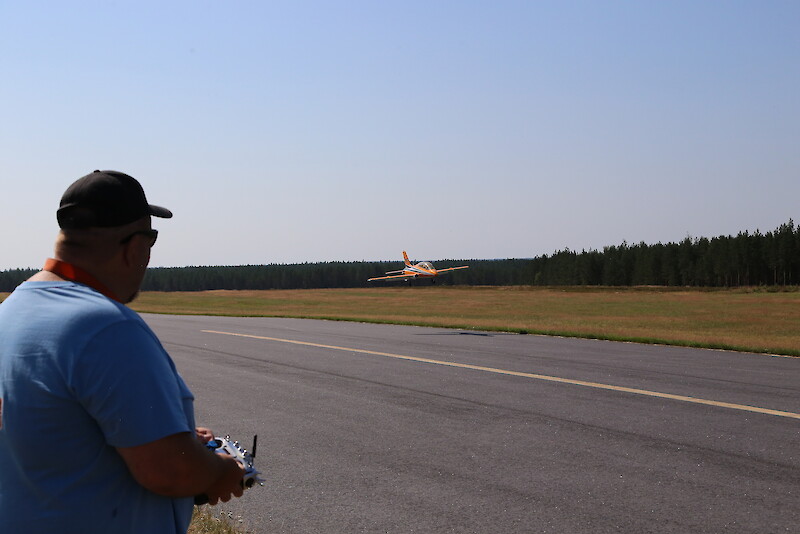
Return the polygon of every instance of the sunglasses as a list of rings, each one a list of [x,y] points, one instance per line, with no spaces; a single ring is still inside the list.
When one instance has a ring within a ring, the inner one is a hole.
[[[152,240],[150,247],[154,246],[157,240],[158,234],[158,230],[154,229],[149,229],[147,230],[142,230],[136,231],[132,233],[120,241],[120,244],[124,244],[129,242],[134,236],[139,235],[144,235],[148,237]]]

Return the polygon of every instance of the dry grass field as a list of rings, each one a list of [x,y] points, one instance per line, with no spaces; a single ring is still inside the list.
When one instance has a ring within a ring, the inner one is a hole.
[[[145,292],[131,306],[138,311],[156,313],[317,318],[517,332],[738,350],[800,356],[800,291],[760,289],[703,290],[678,288],[620,288],[446,287],[436,286],[396,287],[349,289],[177,292]]]
[[[248,531],[236,523],[236,521],[231,515],[227,515],[221,511],[215,514],[216,510],[214,507],[204,506],[195,507],[191,523],[187,534],[244,534]]]
[[[137,311],[159,313],[294,317],[437,326],[457,328],[505,331],[750,351],[800,356],[800,292],[750,289],[708,290],[657,288],[601,288],[447,287],[390,287],[347,289],[143,293],[133,306]]]

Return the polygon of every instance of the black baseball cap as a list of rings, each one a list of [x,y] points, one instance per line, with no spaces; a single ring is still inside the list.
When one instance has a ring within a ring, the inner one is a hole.
[[[104,171],[97,170],[79,179],[69,186],[61,198],[60,207],[57,212],[57,219],[61,229],[78,229],[92,227],[114,227],[126,225],[148,215],[164,218],[172,218],[172,212],[166,208],[150,205],[147,201],[142,187],[136,179],[124,173],[108,170]]]

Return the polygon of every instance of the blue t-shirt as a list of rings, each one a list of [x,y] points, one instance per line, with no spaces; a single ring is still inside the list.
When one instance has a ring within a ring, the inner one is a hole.
[[[69,282],[24,282],[0,306],[0,533],[90,533],[185,534],[191,519],[193,498],[174,499],[152,493],[136,482],[115,447],[139,446],[176,433],[194,431],[193,396],[153,332],[135,312],[83,285]]]

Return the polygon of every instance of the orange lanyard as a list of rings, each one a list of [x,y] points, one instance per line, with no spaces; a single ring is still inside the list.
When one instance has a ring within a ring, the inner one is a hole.
[[[121,302],[112,291],[90,274],[82,269],[69,263],[54,259],[48,257],[42,270],[54,273],[64,279],[82,284],[94,289],[110,299]]]

